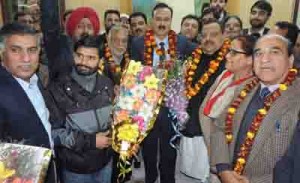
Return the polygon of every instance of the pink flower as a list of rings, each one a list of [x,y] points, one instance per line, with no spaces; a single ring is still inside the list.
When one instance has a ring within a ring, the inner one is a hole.
[[[141,73],[140,71],[139,80],[144,81],[146,77],[146,76],[150,76],[153,72],[152,67],[147,66],[146,65]]]
[[[140,131],[144,131],[145,127],[145,125],[144,118],[141,116],[135,116],[132,118],[133,120],[134,121],[138,124]]]

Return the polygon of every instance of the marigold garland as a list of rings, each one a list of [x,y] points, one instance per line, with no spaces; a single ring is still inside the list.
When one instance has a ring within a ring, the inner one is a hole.
[[[164,51],[157,47],[156,41],[154,35],[153,30],[148,30],[145,35],[145,41],[144,45],[145,49],[144,53],[144,57],[146,65],[151,66],[153,66],[153,51],[155,51],[157,55],[161,55],[166,54]],[[177,37],[176,33],[172,30],[170,30],[168,34],[168,42],[169,48],[167,51],[171,58],[171,60],[177,59],[176,58],[176,53]]]
[[[220,65],[220,63],[224,60],[230,46],[230,40],[226,39],[222,47],[218,53],[216,59],[210,61],[210,63],[209,67],[206,72],[202,75],[194,86],[195,87],[192,86],[193,78],[201,60],[201,56],[203,52],[200,46],[192,53],[192,57],[189,57],[187,61],[188,65],[188,68],[186,72],[186,82],[185,80],[186,86],[186,94],[189,99],[198,94],[202,87],[209,81],[209,77],[215,73],[218,69]]]
[[[111,51],[106,42],[104,52],[104,58],[107,63],[108,63],[110,71],[115,74],[120,74],[124,69],[129,62],[130,60],[129,55],[127,51],[124,54],[124,59],[125,63],[123,68],[121,68],[121,64],[116,64],[112,56]],[[104,62],[102,61],[99,66],[100,72],[103,72],[104,68]]]
[[[277,98],[281,96],[281,92],[287,90],[288,86],[290,86],[295,79],[297,74],[297,69],[290,69],[288,74],[284,82],[280,86],[280,87],[271,94],[265,98],[264,103],[264,107],[258,110],[258,111],[252,122],[250,127],[247,133],[246,132],[246,137],[243,143],[240,148],[235,165],[234,166],[234,171],[238,173],[238,174],[242,174],[244,169],[247,162],[248,157],[251,151],[255,138],[264,118],[268,113],[268,112],[271,107],[272,103],[276,101]],[[246,84],[244,88],[240,93],[237,99],[232,102],[228,109],[226,118],[225,127],[225,132],[227,144],[231,143],[233,139],[233,131],[232,133],[233,125],[233,120],[237,110],[240,105],[244,100],[249,93],[258,85],[259,81],[256,77],[255,79],[250,82],[251,83]]]

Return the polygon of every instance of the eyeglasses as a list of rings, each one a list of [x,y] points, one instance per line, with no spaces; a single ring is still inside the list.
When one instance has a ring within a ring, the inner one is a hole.
[[[81,53],[75,52],[74,53],[74,59],[83,60],[85,59],[89,61],[96,61],[100,58],[98,56],[90,55],[85,55]]]
[[[234,56],[238,54],[248,54],[246,52],[237,50],[230,48],[228,54],[232,54],[230,55]]]

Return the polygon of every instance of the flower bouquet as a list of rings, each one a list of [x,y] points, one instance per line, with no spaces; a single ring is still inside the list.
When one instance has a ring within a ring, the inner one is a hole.
[[[112,146],[114,150],[120,154],[120,159],[125,162],[134,155],[136,146],[142,142],[152,128],[156,119],[164,93],[165,80],[167,76],[167,71],[160,69],[154,69],[149,66],[142,66],[140,62],[136,62],[131,60],[123,74],[120,85],[120,94],[116,97],[113,112],[113,142]]]
[[[181,136],[181,135],[180,131],[184,129],[185,125],[189,118],[189,116],[187,112],[188,100],[185,94],[185,89],[186,89],[185,85],[184,74],[184,65],[181,60],[173,60],[169,61],[166,61],[163,67],[163,68],[167,68],[168,72],[167,84],[166,86],[164,102],[165,102],[165,106],[168,107],[169,111],[169,116],[172,120],[172,125],[176,133],[176,134],[170,141],[171,146],[175,148],[175,147],[174,143],[177,138]]]
[[[0,183],[41,183],[43,182],[47,172],[49,163],[51,158],[51,150],[45,148],[25,145],[18,144],[4,143],[0,143]]]

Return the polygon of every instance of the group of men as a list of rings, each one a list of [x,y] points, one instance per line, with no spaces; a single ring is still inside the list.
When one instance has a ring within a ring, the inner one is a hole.
[[[0,71],[0,141],[22,141],[29,145],[46,147],[53,150],[53,158],[50,164],[45,182],[54,183],[60,181],[64,183],[126,182],[118,178],[119,170],[117,166],[118,154],[112,152],[110,130],[112,120],[110,115],[116,88],[120,83],[120,75],[130,59],[141,61],[145,65],[156,67],[166,60],[179,58],[184,59],[197,53],[199,57],[194,74],[189,75],[192,80],[187,83],[189,103],[187,110],[190,117],[186,127],[182,134],[187,138],[198,138],[202,136],[199,118],[199,109],[208,91],[219,75],[224,71],[225,59],[230,43],[225,37],[226,21],[228,14],[225,10],[227,0],[210,0],[211,7],[203,12],[212,12],[212,17],[200,23],[196,16],[188,15],[182,19],[180,34],[173,34],[171,27],[173,9],[164,3],[158,3],[152,10],[152,24],[148,28],[146,16],[140,12],[133,13],[128,20],[129,26],[120,23],[122,18],[118,10],[107,10],[104,16],[106,33],[99,35],[100,23],[97,13],[90,7],[81,7],[71,11],[65,18],[65,32],[60,24],[58,0],[42,0],[40,4],[41,12],[41,27],[43,38],[43,48],[46,53],[50,80],[45,84],[39,78],[40,53],[42,46],[39,34],[30,25],[30,17],[21,13],[16,15],[15,22],[4,25],[0,32],[4,47],[2,51]],[[296,182],[299,178],[296,171],[299,164],[299,131],[297,124],[299,120],[300,103],[297,99],[299,94],[298,88],[299,82],[293,67],[296,55],[292,52],[298,36],[298,29],[288,23],[277,23],[275,28],[271,30],[274,34],[264,35],[267,29],[265,25],[272,12],[272,6],[266,1],[258,1],[251,7],[250,23],[252,28],[242,31],[246,34],[259,34],[260,38],[255,45],[253,57],[253,70],[257,78],[257,84],[251,88],[242,89],[242,97],[237,94],[240,104],[234,110],[230,143],[226,141],[229,137],[225,133],[228,110],[211,124],[210,141],[210,164],[212,171],[222,183],[241,183]],[[145,183],[153,183],[160,177],[161,183],[174,183],[177,152],[169,143],[175,132],[170,121],[168,108],[162,106],[153,128],[142,144],[141,148],[145,167]],[[149,47],[146,36],[153,36],[154,40]],[[228,26],[228,33],[235,32],[232,24]],[[263,90],[267,90],[267,97],[260,97]],[[249,152],[246,157],[241,153],[245,149]],[[152,50],[150,57],[146,57],[148,49]],[[205,80],[200,79],[210,72],[209,77]],[[158,53],[157,49],[164,50],[163,55]],[[244,143],[247,139],[253,140],[252,143]],[[192,52],[201,48],[202,52]],[[259,119],[259,125],[254,126]],[[202,87],[198,87],[201,81]],[[129,174],[126,178],[131,179]]]

